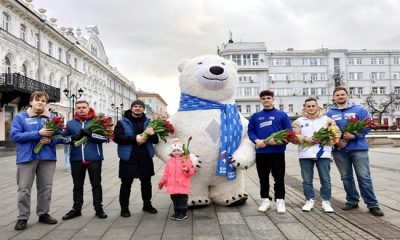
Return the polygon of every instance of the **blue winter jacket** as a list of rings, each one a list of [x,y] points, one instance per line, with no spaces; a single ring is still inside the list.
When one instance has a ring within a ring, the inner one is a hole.
[[[270,110],[265,109],[259,112],[254,113],[251,118],[248,125],[248,134],[249,138],[253,143],[257,139],[261,140],[265,139],[275,132],[286,129],[292,130],[291,123],[288,115],[284,112],[274,108]],[[256,153],[283,153],[286,149],[286,145],[275,145],[273,146],[272,145],[262,148],[256,149]]]
[[[44,122],[55,117],[55,115],[46,110],[42,115],[37,115],[30,107],[27,111],[21,112],[17,114],[14,118],[12,122],[11,129],[11,140],[16,143],[16,164],[30,162],[34,160],[47,160],[56,161],[56,149],[55,145],[61,142],[59,139],[51,139],[51,144],[45,144],[39,153],[35,155],[34,150],[39,143],[41,136],[39,132],[43,127]]]
[[[118,144],[118,155],[121,160],[127,161],[129,160],[132,153],[132,144]],[[122,125],[124,130],[124,135],[127,136],[134,136],[138,134],[136,133],[135,133],[131,122],[128,118],[124,117],[119,121]],[[146,142],[146,146],[149,154],[152,159],[154,156],[154,147],[152,143],[150,142]],[[146,129],[150,122],[150,118],[146,118],[145,122],[144,123],[144,129]]]
[[[353,103],[348,103],[347,108],[340,109],[335,105],[325,114],[335,120],[337,125],[343,133],[344,129],[347,125],[347,119],[351,117],[356,117],[361,120],[370,119],[370,115],[366,109],[360,106]],[[367,128],[359,135],[355,135],[356,139],[350,140],[344,150],[348,151],[357,150],[368,150],[368,145],[367,141],[365,137],[372,129]],[[339,149],[336,145],[332,151],[339,151]]]
[[[91,161],[100,161],[104,160],[103,153],[102,143],[107,141],[106,137],[96,134],[92,133],[87,142],[77,147],[75,147],[72,141],[67,141],[67,143],[70,143],[70,162],[77,161],[84,161],[82,160]],[[94,118],[82,122],[76,119],[68,121],[65,132],[65,136],[69,136],[76,135],[80,134],[81,129],[86,127]]]

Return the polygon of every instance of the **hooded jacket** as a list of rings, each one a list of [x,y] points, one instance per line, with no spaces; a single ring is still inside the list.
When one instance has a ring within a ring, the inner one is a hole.
[[[342,132],[343,133],[345,128],[347,125],[347,119],[351,117],[356,117],[360,120],[369,119],[370,115],[366,109],[360,106],[353,103],[348,103],[347,108],[340,109],[335,105],[327,112],[327,116],[331,117],[336,123]],[[364,150],[368,150],[368,145],[367,141],[365,137],[372,129],[366,128],[359,134],[361,136],[355,135],[355,139],[349,141],[344,149],[339,149],[336,145],[332,151],[346,150],[344,151]]]
[[[102,143],[107,141],[107,138],[96,134],[92,134],[89,138],[87,142],[77,147],[76,148],[71,140],[70,145],[70,162],[77,161],[84,161],[82,160],[91,161],[100,161],[104,159],[103,154]],[[92,122],[94,117],[96,116],[95,111],[91,108],[90,108],[86,119],[81,118],[76,112],[73,120],[68,121],[65,132],[65,136],[79,135],[82,129]]]
[[[26,112],[21,112],[17,114],[14,118],[12,122],[11,129],[11,138],[16,144],[16,164],[30,162],[34,160],[48,160],[57,161],[55,144],[62,142],[58,139],[51,139],[51,144],[45,144],[39,153],[35,155],[34,150],[42,137],[38,132],[43,128],[44,122],[54,118],[55,115],[46,110],[41,114],[39,115],[32,110],[32,108],[28,108]]]
[[[304,142],[305,137],[312,137],[313,133],[324,127],[332,126],[336,126],[336,123],[332,119],[325,115],[325,109],[320,108],[315,114],[309,114],[303,109],[302,113],[300,118],[296,119],[292,124],[293,129],[295,132],[300,142]],[[317,159],[317,154],[320,149],[319,143],[312,146],[304,148],[300,144],[298,147],[298,153],[299,159],[311,158],[312,159]],[[326,145],[322,148],[324,148],[324,152],[321,158],[331,158],[332,146]]]

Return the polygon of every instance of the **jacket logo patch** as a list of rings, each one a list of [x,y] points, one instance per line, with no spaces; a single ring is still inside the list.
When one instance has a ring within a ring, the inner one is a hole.
[[[260,124],[260,128],[272,125],[272,121],[268,121],[264,122]]]
[[[37,119],[35,118],[27,118],[24,120],[27,122],[25,123],[29,125],[33,124],[37,124]]]
[[[341,120],[342,118],[341,114],[334,114],[336,115],[332,115],[332,119],[336,121],[337,120]]]
[[[348,118],[356,117],[356,113],[345,113],[344,116],[345,114],[345,119],[350,119]]]

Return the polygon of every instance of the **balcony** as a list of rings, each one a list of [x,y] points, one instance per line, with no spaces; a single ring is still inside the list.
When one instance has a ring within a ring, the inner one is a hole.
[[[18,102],[18,109],[20,109],[24,106],[27,106],[29,103],[29,98],[31,94],[35,91],[41,91],[46,92],[49,96],[49,102],[60,102],[60,89],[51,86],[29,78],[22,75],[18,73],[0,73],[0,108],[4,105],[9,103],[19,97],[20,99]]]

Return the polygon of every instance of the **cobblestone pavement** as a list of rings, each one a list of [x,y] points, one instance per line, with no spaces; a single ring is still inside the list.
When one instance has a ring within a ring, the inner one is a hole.
[[[286,157],[286,199],[287,213],[281,214],[276,213],[275,204],[266,214],[256,211],[260,202],[258,177],[254,167],[249,169],[246,174],[246,189],[250,196],[245,205],[237,207],[210,206],[205,208],[189,210],[187,220],[178,222],[168,219],[173,211],[169,196],[165,191],[156,189],[164,165],[160,160],[155,160],[156,175],[153,179],[153,204],[159,210],[159,214],[153,215],[142,212],[139,181],[134,181],[130,208],[133,215],[129,218],[121,218],[118,199],[120,182],[117,177],[118,163],[115,144],[107,144],[105,148],[106,159],[103,166],[103,179],[104,205],[108,218],[103,220],[95,217],[91,199],[91,189],[87,179],[85,186],[84,206],[81,217],[62,222],[61,217],[72,207],[72,180],[69,172],[65,171],[62,148],[57,151],[59,157],[54,180],[51,214],[60,221],[55,225],[40,224],[35,214],[36,198],[36,190],[32,190],[32,212],[26,231],[14,231],[17,213],[16,198],[16,178],[15,156],[0,157],[1,166],[0,173],[0,239],[83,239],[87,240],[96,239],[143,239],[147,240],[156,239],[211,239],[372,239],[400,239],[400,188],[398,184],[400,177],[400,148],[375,148],[370,151],[371,168],[375,190],[382,209],[385,213],[384,217],[378,218],[369,214],[365,204],[361,203],[359,209],[348,212],[339,209],[344,203],[345,196],[339,174],[334,163],[331,170],[332,182],[332,203],[335,213],[325,214],[320,205],[320,199],[316,197],[316,207],[309,213],[302,212],[301,208],[304,203],[301,178],[295,145],[289,145]],[[316,176],[314,183],[316,190],[316,196],[319,196],[319,181]]]

